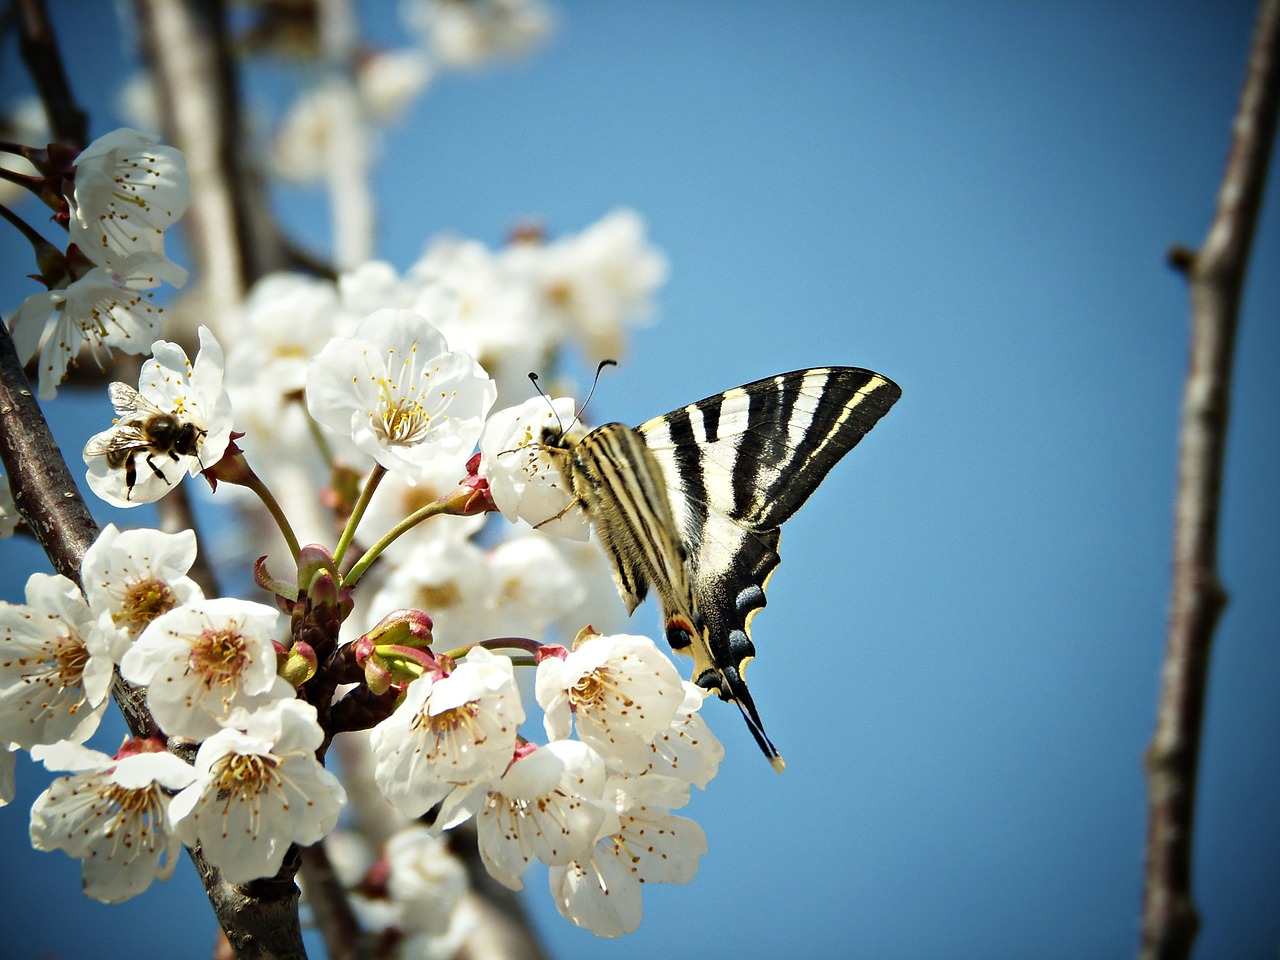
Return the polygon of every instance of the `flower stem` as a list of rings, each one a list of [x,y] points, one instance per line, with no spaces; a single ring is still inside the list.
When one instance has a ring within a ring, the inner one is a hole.
[[[296,564],[300,553],[300,547],[296,536],[281,506],[264,482],[250,469],[247,476],[240,482],[254,492],[259,498],[272,516],[285,539],[293,559]]]
[[[368,549],[352,567],[343,580],[344,586],[350,587],[356,583],[367,569],[388,546],[407,531],[429,517],[441,514],[461,514],[465,506],[465,502],[471,496],[471,491],[461,487],[447,495],[420,508],[398,523]],[[339,555],[335,554],[335,559],[339,559]]]
[[[310,416],[303,401],[300,398],[298,402],[304,413],[307,425],[318,450],[327,468],[331,473],[335,468],[335,459],[329,442],[318,422]]]
[[[341,567],[343,559],[353,540],[359,523],[367,509],[372,497],[387,471],[382,465],[376,463],[348,519],[333,555],[335,565]],[[343,579],[345,584],[350,585],[355,582],[349,576]]]

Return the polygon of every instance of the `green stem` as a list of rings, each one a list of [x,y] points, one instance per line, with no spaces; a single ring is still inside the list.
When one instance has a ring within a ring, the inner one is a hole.
[[[367,509],[372,497],[387,471],[381,464],[375,464],[369,478],[361,492],[343,531],[333,555],[335,565],[340,568],[344,557],[353,540],[359,523]],[[350,585],[355,582],[348,577],[343,579],[345,584]]]
[[[51,251],[60,255],[62,253],[24,220],[3,204],[0,204],[0,216],[21,232],[35,250],[38,260],[43,256],[48,256]]]
[[[441,514],[458,514],[471,492],[463,488],[459,489],[420,508],[401,521],[371,546],[344,577],[343,582],[344,586],[351,587],[356,583],[368,568],[389,545],[410,529],[429,517]]]
[[[299,400],[299,404],[303,410],[308,427],[319,452],[328,470],[332,472],[335,467],[335,461],[331,446],[320,425],[309,413],[306,409],[305,403]]]
[[[299,558],[300,548],[297,538],[281,506],[264,482],[250,469],[247,477],[238,482],[252,490],[264,504],[272,516],[285,539],[295,564]]]

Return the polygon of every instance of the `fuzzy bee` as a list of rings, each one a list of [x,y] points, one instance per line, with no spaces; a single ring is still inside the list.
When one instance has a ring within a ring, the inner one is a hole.
[[[167,457],[176,464],[183,457],[199,457],[198,446],[208,432],[195,423],[181,419],[178,415],[162,410],[124,382],[114,382],[109,387],[110,398],[120,417],[112,428],[91,438],[84,449],[85,457],[102,456],[110,468],[117,470],[123,467],[125,471],[126,500],[130,500],[137,481],[137,458],[141,455],[151,471],[167,485],[171,483],[154,458]]]

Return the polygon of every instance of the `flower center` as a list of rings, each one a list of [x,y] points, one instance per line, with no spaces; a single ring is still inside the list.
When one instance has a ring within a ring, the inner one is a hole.
[[[276,785],[279,779],[278,771],[279,759],[271,755],[249,754],[230,754],[218,762],[214,778],[220,793],[230,796],[250,794],[256,795],[268,792]]]
[[[452,756],[460,755],[484,743],[487,737],[484,733],[483,725],[479,723],[480,707],[476,700],[465,703],[432,716],[420,714],[416,721],[436,743],[434,754]]]
[[[250,661],[243,636],[233,629],[203,631],[193,646],[190,655],[190,663],[195,673],[202,678],[207,688],[217,685],[226,685],[236,682]]]
[[[128,788],[112,782],[105,785],[100,794],[103,801],[115,807],[119,812],[116,819],[121,820],[132,818],[147,820],[153,822],[160,820],[164,812],[161,802],[161,793],[153,784],[143,788]]]
[[[631,706],[631,701],[620,693],[611,671],[606,667],[600,667],[581,678],[568,691],[570,701],[574,710],[598,706],[607,699],[614,697],[620,698],[625,708]]]
[[[133,633],[138,633],[150,622],[177,606],[177,599],[167,583],[157,579],[146,579],[133,582],[125,589],[121,610],[113,615],[113,619],[116,624],[125,627]]]
[[[461,604],[462,598],[459,588],[454,581],[447,581],[440,584],[423,584],[416,587],[414,593],[418,608],[427,611],[438,611],[453,608]]]
[[[53,652],[53,661],[62,686],[66,688],[78,686],[82,681],[84,671],[89,659],[89,653],[81,638],[73,635],[60,637],[55,642]]]

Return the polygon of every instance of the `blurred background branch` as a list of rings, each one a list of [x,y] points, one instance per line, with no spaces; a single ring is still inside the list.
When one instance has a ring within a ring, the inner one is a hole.
[[[1233,357],[1238,317],[1254,233],[1262,206],[1280,99],[1280,0],[1264,0],[1260,7],[1230,149],[1211,226],[1200,251],[1173,250],[1169,259],[1187,275],[1192,308],[1189,368],[1183,396],[1175,512],[1172,600],[1155,733],[1147,757],[1149,810],[1141,954],[1145,960],[1173,960],[1189,957],[1200,925],[1191,889],[1197,779],[1211,648],[1216,625],[1227,600],[1216,563]]]

